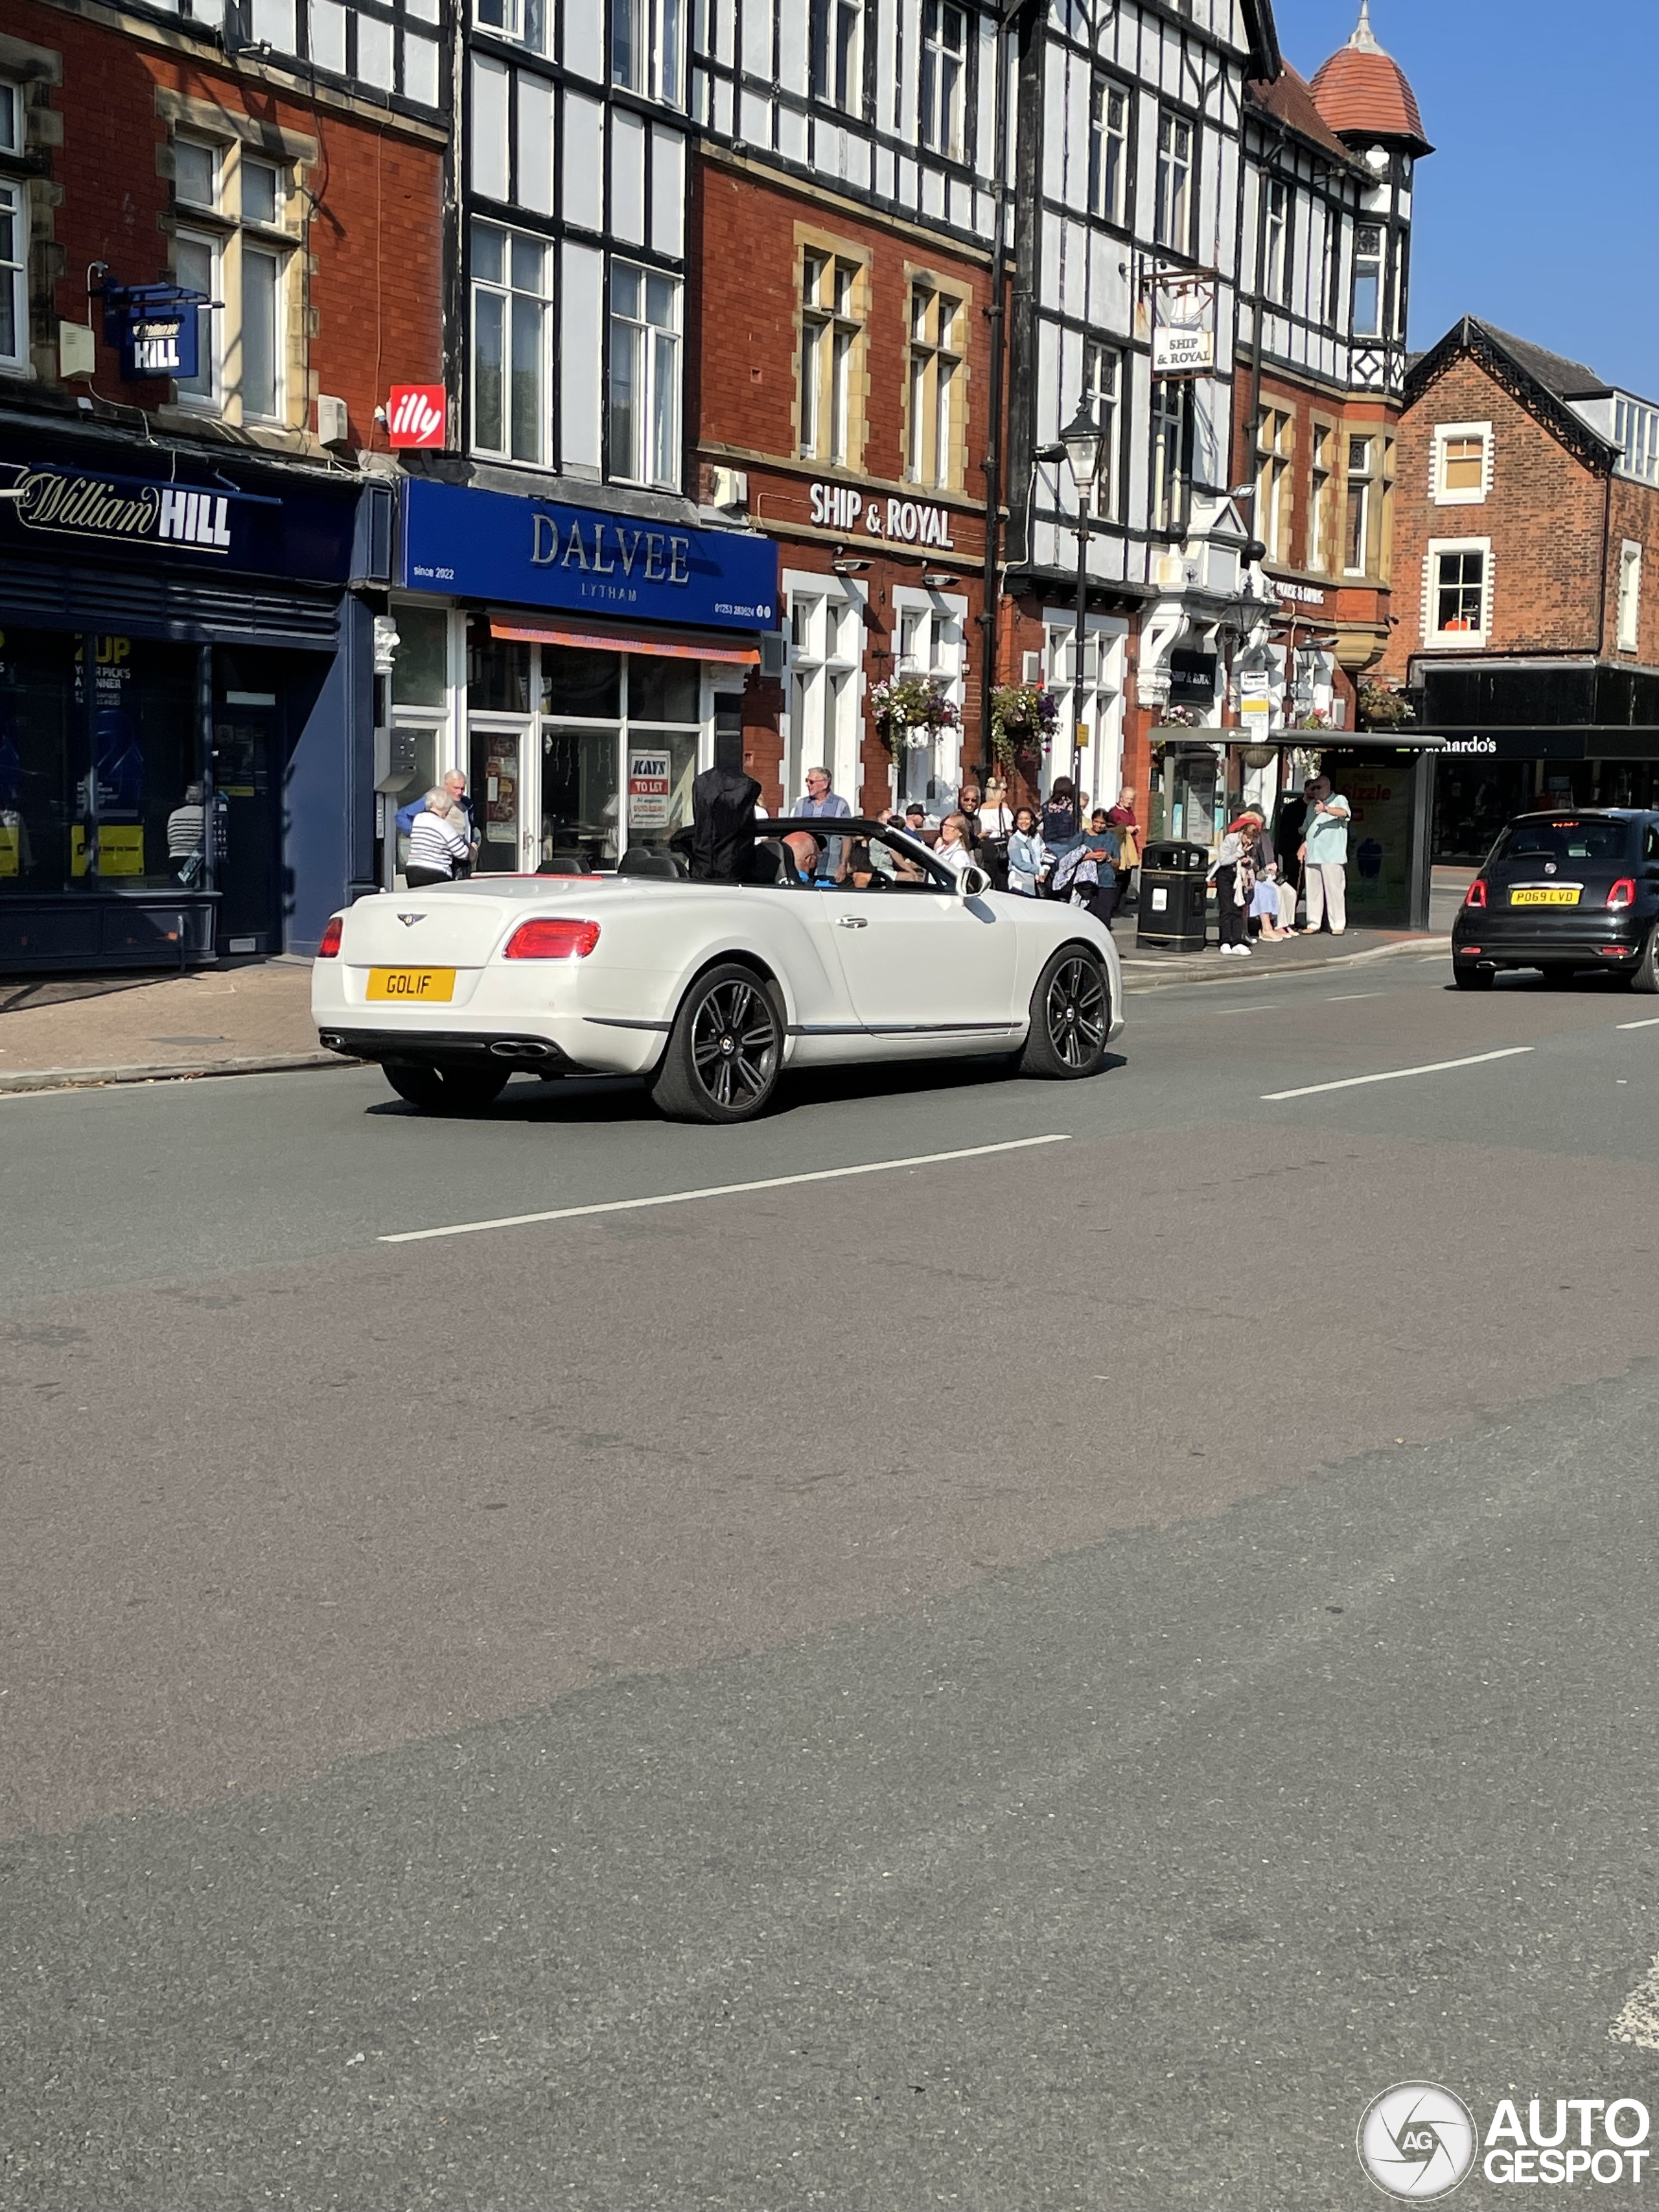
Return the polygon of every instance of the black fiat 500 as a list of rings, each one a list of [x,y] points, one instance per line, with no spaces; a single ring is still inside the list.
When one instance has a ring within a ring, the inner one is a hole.
[[[1591,967],[1625,976],[1639,992],[1659,993],[1659,813],[1619,809],[1565,810],[1520,816],[1505,828],[1467,893],[1453,928],[1454,975],[1460,988],[1490,988],[1499,969],[1531,968],[1554,976]]]

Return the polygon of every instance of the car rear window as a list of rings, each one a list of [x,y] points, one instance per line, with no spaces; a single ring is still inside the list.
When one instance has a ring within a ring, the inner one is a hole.
[[[1531,821],[1513,824],[1502,834],[1492,856],[1493,864],[1533,859],[1569,862],[1617,862],[1628,857],[1632,825],[1624,821],[1580,819],[1564,816],[1549,821]]]

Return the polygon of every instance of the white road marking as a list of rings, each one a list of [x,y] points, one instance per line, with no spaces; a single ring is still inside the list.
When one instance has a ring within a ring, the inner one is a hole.
[[[951,1162],[1072,1140],[1069,1133],[1058,1133],[933,1153],[754,1180],[749,1182],[595,1203],[381,1236],[376,1241],[394,1243],[449,1237],[489,1231],[634,1210],[641,1210]]]
[[[1635,1030],[1659,1025],[1659,1017],[1656,1017],[1616,1025],[1620,1030]]]
[[[1470,1066],[1533,1052],[1533,1047],[1524,1045],[1465,1058],[1380,1073],[1261,1095],[1264,1103],[1273,1103]]]
[[[1344,994],[1334,994],[1327,999],[1327,1003],[1340,1003],[1352,1002],[1358,1000],[1373,998],[1387,994],[1381,992],[1368,992],[1367,993]]]
[[[1656,1956],[1652,1967],[1644,1981],[1632,1990],[1610,2031],[1610,2039],[1630,2044],[1645,2050],[1659,2051],[1659,1956]]]

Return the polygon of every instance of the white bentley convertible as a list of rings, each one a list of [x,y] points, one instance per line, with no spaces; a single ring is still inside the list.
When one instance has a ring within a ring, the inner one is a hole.
[[[514,1072],[641,1075],[661,1112],[675,1118],[732,1123],[764,1111],[786,1066],[997,1054],[1027,1074],[1067,1079],[1095,1074],[1121,1024],[1121,967],[1108,930],[1078,908],[995,892],[976,867],[957,876],[910,836],[869,821],[830,820],[765,822],[742,882],[689,881],[669,855],[629,856],[615,875],[493,876],[365,897],[329,922],[313,971],[313,1012],[325,1048],[380,1063],[393,1090],[416,1106],[454,1110],[488,1105]],[[823,852],[821,879],[799,873],[800,831],[815,836]]]

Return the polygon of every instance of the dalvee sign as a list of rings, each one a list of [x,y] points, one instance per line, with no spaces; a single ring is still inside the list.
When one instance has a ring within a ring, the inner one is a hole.
[[[459,595],[526,607],[555,609],[753,632],[777,626],[778,551],[774,541],[745,532],[701,530],[616,512],[582,509],[416,477],[404,483],[401,582],[407,589]]]

